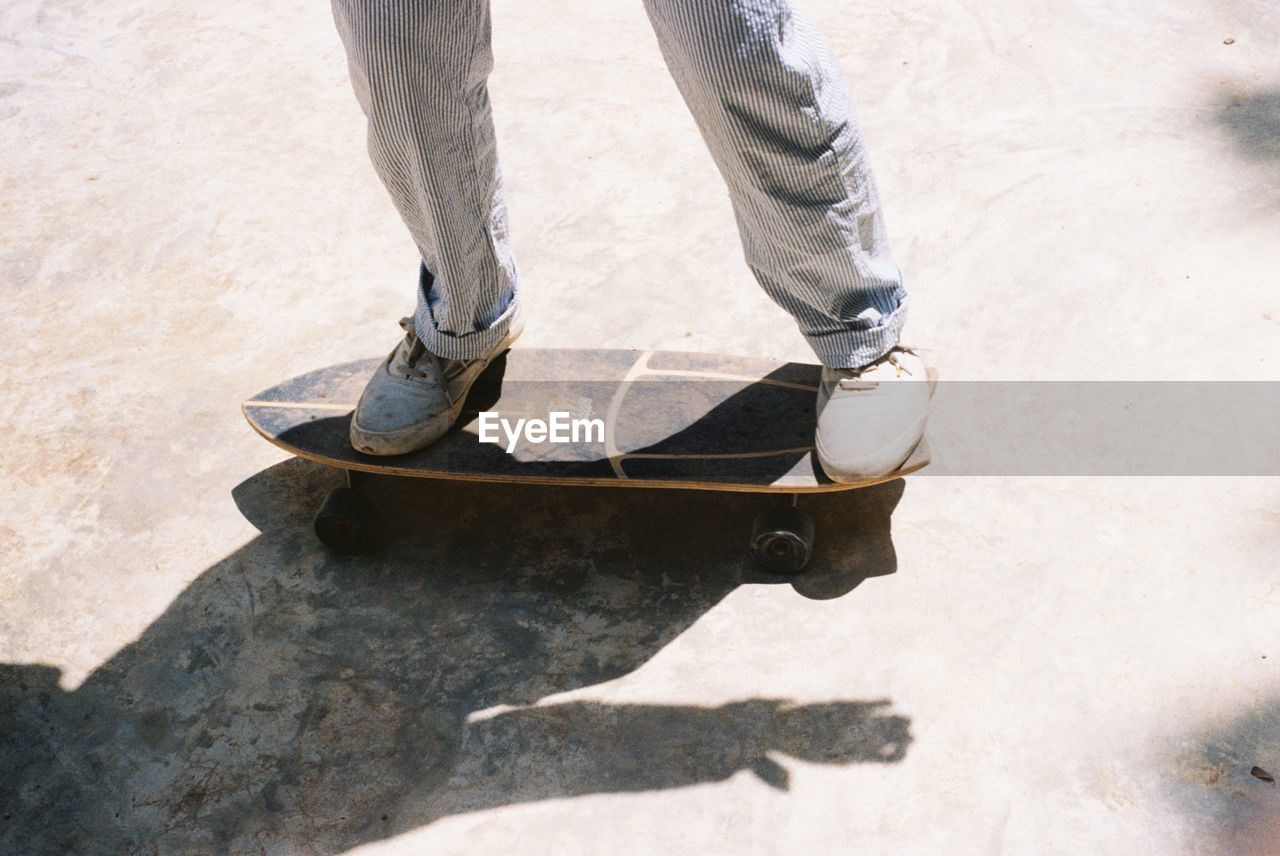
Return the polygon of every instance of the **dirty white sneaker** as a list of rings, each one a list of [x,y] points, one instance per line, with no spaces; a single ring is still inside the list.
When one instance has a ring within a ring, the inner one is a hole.
[[[815,442],[818,459],[826,475],[835,482],[850,482],[891,473],[906,461],[922,438],[926,424],[928,405],[934,384],[922,358],[911,348],[896,346],[888,354],[867,366],[857,369],[838,369],[823,367],[817,402],[817,426]]]
[[[471,386],[490,363],[508,349],[522,331],[519,316],[512,319],[508,333],[485,358],[471,360],[454,360],[440,357],[427,350],[416,334],[412,318],[401,318],[400,325],[406,332],[405,338],[380,365],[368,383],[352,416],[349,435],[353,449],[371,455],[398,455],[421,449],[443,436],[457,420]]]

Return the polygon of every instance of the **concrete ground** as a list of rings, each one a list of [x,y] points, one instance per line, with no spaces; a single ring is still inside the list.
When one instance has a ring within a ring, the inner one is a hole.
[[[1262,772],[1280,773],[1280,485],[1275,478],[927,477],[812,501],[824,539],[812,573],[790,584],[758,576],[743,556],[743,526],[758,502],[745,496],[390,483],[394,536],[380,553],[360,560],[329,557],[305,530],[334,473],[285,456],[252,434],[237,412],[242,398],[303,370],[386,351],[411,303],[415,254],[364,156],[362,124],[326,3],[10,0],[0,11],[0,244],[5,500],[0,506],[0,849],[5,852],[528,853],[1280,854],[1280,791]],[[849,4],[813,1],[851,78],[915,309],[908,332],[949,379],[1277,379],[1280,362],[1280,13],[1266,0]],[[530,288],[526,346],[648,347],[807,359],[804,343],[745,270],[723,187],[665,70],[639,3],[496,1],[494,104],[519,260]]]

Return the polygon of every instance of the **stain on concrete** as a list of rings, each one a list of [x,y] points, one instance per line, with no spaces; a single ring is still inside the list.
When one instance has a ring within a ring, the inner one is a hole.
[[[1234,84],[1224,87],[1223,102],[1214,115],[1217,124],[1230,133],[1240,156],[1253,161],[1270,162],[1280,160],[1280,89],[1258,88],[1245,88]]]
[[[1280,796],[1265,776],[1265,771],[1280,766],[1280,699],[1274,698],[1255,704],[1252,709],[1224,716],[1221,720],[1205,723],[1185,739],[1183,749],[1173,763],[1181,775],[1171,777],[1170,788],[1180,811],[1191,820],[1199,849],[1195,852],[1265,856],[1280,856]]]

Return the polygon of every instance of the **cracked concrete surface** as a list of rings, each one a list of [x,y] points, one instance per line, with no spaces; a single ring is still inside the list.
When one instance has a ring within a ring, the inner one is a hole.
[[[325,3],[13,2],[0,9],[0,262],[7,501],[0,506],[0,848],[8,852],[377,852],[950,853],[1280,853],[1280,791],[1250,770],[1280,771],[1280,484],[1267,478],[915,478],[810,502],[823,536],[813,573],[790,583],[759,576],[741,553],[752,497],[393,483],[381,486],[396,531],[380,553],[356,560],[325,555],[305,527],[335,474],[282,456],[242,424],[239,400],[294,373],[386,351],[413,296],[414,252],[365,159],[361,121]],[[851,79],[915,308],[908,332],[950,379],[1276,379],[1280,357],[1279,15],[1264,1],[1084,4],[939,2],[877,7],[814,2]],[[528,283],[527,346],[652,347],[809,359],[803,341],[746,272],[724,190],[666,73],[638,3],[516,3],[496,2],[493,96],[518,258]]]

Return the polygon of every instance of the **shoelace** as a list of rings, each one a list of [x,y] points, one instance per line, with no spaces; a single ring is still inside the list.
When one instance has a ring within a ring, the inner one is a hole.
[[[841,390],[853,391],[874,389],[878,387],[878,381],[865,380],[861,377],[864,372],[886,363],[894,367],[897,376],[904,374],[912,376],[911,371],[899,361],[898,354],[903,353],[918,356],[917,349],[908,346],[896,345],[886,355],[871,363],[858,369],[840,369],[836,370],[838,378],[837,385]]]
[[[400,318],[399,324],[406,334],[405,340],[395,350],[390,366],[393,371],[407,378],[422,380],[428,376],[429,371],[417,367],[424,356],[430,360],[435,360],[435,355],[428,351],[417,336],[413,317]]]
[[[405,341],[397,348],[392,360],[391,368],[407,378],[419,380],[426,380],[434,374],[447,382],[451,380],[464,370],[471,361],[449,360],[442,358],[428,350],[417,335],[413,317],[400,318],[399,324],[406,333]],[[430,362],[431,368],[418,368],[424,358]]]

